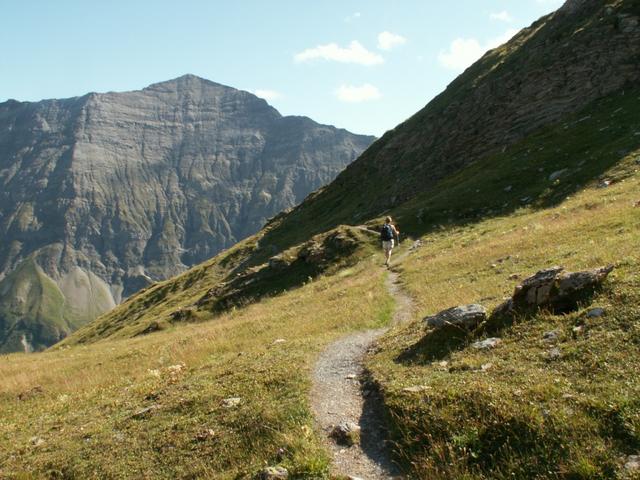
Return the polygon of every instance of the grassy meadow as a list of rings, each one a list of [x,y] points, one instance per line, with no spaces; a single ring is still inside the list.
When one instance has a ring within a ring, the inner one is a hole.
[[[312,361],[328,342],[352,330],[382,326],[389,320],[393,305],[383,286],[384,273],[377,258],[367,257],[354,268],[341,270],[335,276],[319,278],[288,295],[279,295],[202,323],[183,326],[136,338],[104,341],[85,346],[68,347],[35,355],[14,354],[2,357],[0,369],[0,478],[250,478],[263,466],[277,464],[287,467],[295,477],[319,477],[327,474],[329,457],[322,449],[307,403]]]
[[[559,264],[571,272],[613,263],[616,267],[600,293],[574,313],[556,316],[544,311],[488,334],[481,329],[469,333],[458,330],[427,331],[419,321],[386,335],[368,366],[383,392],[393,426],[397,457],[418,478],[441,479],[459,478],[472,479],[540,478],[575,479],[623,478],[624,457],[640,452],[640,178],[636,152],[608,173],[624,172],[619,181],[606,188],[588,187],[551,209],[522,208],[511,214],[424,235],[421,246],[398,267],[406,287],[415,300],[420,318],[458,304],[481,303],[490,310],[510,295],[518,281],[542,269]],[[474,350],[469,344],[489,336],[502,337],[503,343],[491,351]],[[587,318],[587,312],[596,306],[606,309],[603,317]],[[558,340],[550,343],[542,337],[555,330]],[[422,392],[407,392],[405,387],[422,386]],[[550,354],[553,348],[559,349],[560,357]]]

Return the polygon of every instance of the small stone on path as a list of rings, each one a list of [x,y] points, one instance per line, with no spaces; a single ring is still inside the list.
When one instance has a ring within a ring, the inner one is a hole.
[[[342,422],[333,428],[330,433],[330,437],[336,441],[340,445],[349,446],[349,447],[358,443],[360,438],[360,427],[352,422]]]

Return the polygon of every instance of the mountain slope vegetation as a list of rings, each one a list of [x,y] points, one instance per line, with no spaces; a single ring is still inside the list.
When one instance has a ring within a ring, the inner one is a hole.
[[[175,278],[152,285],[42,355],[6,355],[0,367],[1,389],[0,470],[8,478],[124,478],[131,476],[166,478],[251,478],[266,465],[286,466],[293,478],[330,478],[330,461],[309,409],[310,370],[320,350],[349,331],[389,325],[394,301],[384,287],[385,272],[372,230],[386,213],[396,217],[406,238],[399,251],[407,253],[393,265],[416,306],[414,321],[390,330],[367,357],[367,384],[375,386],[386,411],[394,457],[409,478],[521,478],[578,479],[631,478],[637,474],[625,466],[630,455],[640,454],[638,269],[640,265],[640,90],[628,80],[639,73],[628,68],[639,48],[640,12],[632,1],[571,1],[471,67],[444,96],[375,144],[329,186],[313,194],[294,211],[273,218],[261,232]],[[574,271],[612,263],[615,267],[604,288],[567,315],[537,310],[508,323],[464,332],[447,329],[443,335],[424,327],[422,317],[459,304],[480,303],[492,311],[522,278],[556,264]],[[556,66],[555,48],[566,43],[576,53],[561,71],[592,72],[598,86],[577,83],[546,92],[546,96],[502,144],[485,142],[506,129],[498,120],[504,112],[500,102],[484,106],[486,118],[476,135],[487,144],[457,135],[457,116],[450,117],[439,136],[451,143],[443,161],[415,151],[434,139],[427,120],[439,108],[455,110],[473,90],[496,81],[493,92],[510,88],[510,79],[523,77],[519,92],[539,89],[543,72]],[[584,41],[596,57],[610,51],[602,71],[585,67]],[[376,196],[385,174],[402,195],[392,202]],[[489,336],[500,336],[502,344],[484,352],[470,345]],[[465,148],[478,155],[457,165],[444,161]],[[516,76],[496,76],[505,65],[522,65]],[[417,175],[442,161],[448,164],[431,178]],[[390,165],[390,158],[399,158],[394,172],[382,172],[376,164]],[[589,315],[595,306],[604,309],[600,315]],[[363,189],[353,188],[356,177]]]

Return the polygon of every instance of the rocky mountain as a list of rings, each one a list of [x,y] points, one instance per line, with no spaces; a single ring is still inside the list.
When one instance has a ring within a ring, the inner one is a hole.
[[[373,141],[373,137],[354,134],[301,117],[283,116],[257,96],[190,75],[185,76],[137,91],[122,93],[88,94],[81,97],[32,103],[11,100],[0,105],[0,351],[39,349],[52,344],[82,324],[109,309],[145,285],[179,273],[257,231],[267,219],[303,200],[310,192],[329,182]]]

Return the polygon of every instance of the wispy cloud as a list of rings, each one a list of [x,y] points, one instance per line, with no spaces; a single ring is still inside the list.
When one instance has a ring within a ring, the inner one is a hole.
[[[335,43],[331,43],[310,48],[294,55],[294,60],[299,63],[303,62],[307,62],[319,59],[329,61],[334,61],[342,63],[353,63],[368,66],[381,64],[385,61],[382,56],[368,50],[361,44],[357,41],[352,41],[347,48],[341,47]]]
[[[374,100],[381,98],[381,94],[377,87],[367,83],[359,86],[347,85],[342,85],[336,89],[335,94],[340,101],[351,103],[357,103]]]
[[[385,51],[391,51],[394,47],[402,45],[406,43],[407,39],[401,35],[392,33],[387,31],[384,31],[379,34],[377,39],[378,43],[377,44],[378,48]]]
[[[257,89],[253,90],[248,90],[255,95],[268,101],[275,100],[284,97],[281,93],[273,90],[265,89]]]
[[[458,38],[454,40],[446,51],[441,51],[438,56],[439,63],[448,69],[460,71],[471,65],[477,60],[487,51],[504,43],[511,39],[519,30],[513,29],[509,29],[504,34],[489,41],[483,44],[475,38]]]
[[[345,23],[349,23],[358,19],[361,18],[361,12],[354,12],[354,13],[344,18]]]
[[[509,13],[508,11],[504,10],[504,11],[492,13],[490,15],[490,19],[493,20],[509,23],[513,22],[513,18]]]

